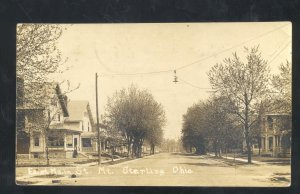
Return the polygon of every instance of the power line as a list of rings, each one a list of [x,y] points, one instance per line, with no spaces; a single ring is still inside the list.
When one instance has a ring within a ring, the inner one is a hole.
[[[282,48],[270,61],[270,62],[267,63],[270,64],[284,51],[291,42],[292,41],[288,41]],[[198,89],[208,89],[212,90],[212,88],[202,88],[191,83],[186,81],[181,78],[178,79],[186,84]]]
[[[214,54],[208,56],[201,59],[188,64],[177,68],[175,69],[179,70],[183,69],[196,64],[205,60],[209,59],[209,58],[217,56],[230,50],[241,46],[256,39],[260,38],[267,35],[284,27],[288,25],[289,24],[287,24],[278,27],[266,32],[259,35],[248,40],[242,42],[229,48],[223,50]],[[128,73],[120,73],[106,74],[102,74],[102,76],[127,76],[144,75],[148,75],[155,74],[172,72],[174,69],[167,69],[169,70],[156,71],[146,72]]]
[[[238,44],[226,49],[215,54],[210,55],[206,57],[192,63],[182,66],[176,69],[178,70],[186,68],[193,65],[197,63],[205,60],[209,58],[214,57],[218,55],[228,51],[234,48],[240,47],[241,46],[247,43],[264,36],[269,34],[282,28],[288,25],[282,25],[282,26],[275,28],[269,31],[259,35],[251,39],[250,39]]]
[[[181,78],[179,78],[179,80],[186,84],[191,86],[192,87],[202,90],[212,90],[212,88],[205,88],[197,86],[191,83],[186,81]]]
[[[287,42],[287,44],[274,56],[268,63],[269,65],[282,53],[287,47],[291,42],[289,42],[291,41]]]
[[[173,71],[173,68],[172,70],[156,71],[148,72],[132,73],[123,73],[107,74],[101,74],[104,76],[127,76],[142,75],[154,74],[163,73],[167,73]]]

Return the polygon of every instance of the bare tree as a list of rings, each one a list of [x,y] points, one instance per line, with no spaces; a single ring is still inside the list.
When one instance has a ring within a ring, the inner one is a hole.
[[[183,149],[181,139],[163,139],[160,148],[161,146],[161,150],[165,152],[179,152],[183,151]]]
[[[281,64],[279,68],[280,72],[279,75],[274,75],[272,78],[272,84],[275,91],[273,97],[273,108],[277,110],[277,112],[287,114],[286,116],[279,119],[279,122],[276,123],[279,125],[278,128],[281,129],[282,137],[282,143],[283,153],[286,154],[290,148],[291,147],[291,143],[292,117],[292,98],[291,94],[292,90],[292,74],[291,63],[287,60],[285,64]]]
[[[221,156],[221,152],[231,148],[237,148],[240,142],[239,139],[241,139],[240,130],[238,124],[236,124],[235,119],[227,110],[229,109],[226,99],[221,97],[212,97],[211,100],[204,102],[200,102],[196,104],[189,108],[187,112],[184,116],[184,120],[182,132],[183,134],[182,138],[184,146],[187,148],[194,147],[197,154],[204,154],[208,150],[212,149],[216,156]]]
[[[17,76],[27,81],[44,82],[47,76],[52,73],[56,73],[60,71],[62,66],[65,61],[62,56],[60,51],[57,47],[57,41],[61,36],[65,27],[64,25],[54,24],[17,24],[16,56],[17,62],[16,68],[16,72]]]
[[[205,137],[205,129],[206,131],[205,125],[206,121],[205,114],[205,104],[204,102],[200,102],[188,108],[187,113],[183,115],[183,119],[182,134],[183,147],[188,148],[190,152],[191,152],[193,148],[195,149],[195,153],[198,154],[204,154],[206,153],[206,149],[205,144],[206,146]]]
[[[212,145],[215,155],[221,157],[221,153],[225,151],[226,152],[231,148],[237,149],[240,145],[241,141],[239,141],[242,137],[240,128],[239,124],[235,121],[236,117],[227,110],[231,108],[226,98],[222,97],[216,97],[212,96],[211,100],[208,100],[205,105],[205,114],[202,116],[205,117],[205,138],[208,138],[207,143],[210,143]]]
[[[287,62],[285,64],[281,64],[279,68],[280,72],[280,74],[278,75],[274,75],[272,78],[272,83],[274,90],[273,95],[275,108],[278,112],[291,113],[292,103],[291,91],[292,83],[291,85],[292,78],[291,65],[289,61],[285,61]]]
[[[226,58],[223,64],[217,64],[213,67],[211,69],[208,74],[210,83],[217,94],[221,96],[225,96],[236,108],[231,111],[238,116],[239,120],[243,125],[244,131],[244,135],[246,143],[246,147],[248,158],[248,163],[251,163],[251,139],[249,134],[251,127],[255,122],[255,110],[253,105],[262,99],[263,99],[268,90],[269,78],[269,69],[266,61],[262,59],[261,54],[257,46],[250,49],[245,48],[246,56],[247,61],[245,63],[234,53],[232,58]]]
[[[163,140],[163,131],[161,127],[162,126],[155,126],[157,127],[153,127],[153,128],[148,130],[146,134],[146,140],[149,142],[150,146],[150,154],[155,154],[155,147],[161,144]]]
[[[117,129],[121,131],[127,141],[128,149],[128,157],[131,151],[131,157],[141,157],[142,147],[144,141],[147,136],[147,133],[155,128],[162,128],[166,122],[165,115],[162,107],[159,103],[155,101],[152,95],[146,90],[139,90],[136,86],[131,85],[128,89],[122,89],[121,91],[117,91],[112,97],[108,99],[106,110],[106,117],[110,124],[111,123],[112,127]]]

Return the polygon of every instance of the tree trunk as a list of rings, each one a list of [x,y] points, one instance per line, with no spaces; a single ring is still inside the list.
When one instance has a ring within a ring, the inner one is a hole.
[[[142,153],[143,149],[142,151],[143,142],[143,138],[141,138],[138,142],[138,157],[141,158],[142,157]]]
[[[262,148],[261,143],[261,137],[259,135],[258,140],[258,145],[259,153],[259,157],[261,154],[261,146]]]
[[[252,160],[251,155],[251,146],[249,140],[250,139],[246,140],[247,148],[248,164],[249,162],[249,165],[252,161],[250,160]]]
[[[136,153],[136,146],[135,142],[133,142],[132,147],[131,154],[131,158],[135,158],[134,157]]]
[[[214,152],[216,158],[218,156],[217,149],[217,144],[215,140],[213,144],[214,144]]]
[[[251,159],[251,147],[250,143],[249,130],[249,107],[248,100],[246,92],[244,96],[245,100],[245,121],[244,125],[245,129],[245,136],[247,148],[248,163],[250,164],[252,162]]]
[[[132,142],[131,138],[128,138],[127,144],[128,142],[127,149],[128,149],[127,152],[127,156],[129,159],[130,155],[131,153],[132,155],[131,145],[132,147]]]
[[[47,166],[50,166],[49,157],[49,149],[47,145],[46,148],[46,154]]]
[[[45,137],[46,151],[46,165],[49,166],[50,166],[49,155],[49,150],[48,141],[48,137],[47,133],[45,133]]]
[[[150,149],[150,154],[153,155],[154,155],[155,151],[154,153],[155,149],[155,145],[153,144],[151,144]]]
[[[112,145],[111,150],[111,160],[114,161],[113,154],[114,156],[114,147]]]

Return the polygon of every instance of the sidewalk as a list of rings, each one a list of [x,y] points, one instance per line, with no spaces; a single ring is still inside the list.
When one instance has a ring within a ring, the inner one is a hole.
[[[247,159],[239,158],[241,157],[237,157],[233,158],[235,157],[226,156],[222,156],[222,159],[228,159],[242,162],[246,162],[247,164],[248,160]],[[255,164],[261,164],[259,165],[263,164],[267,164],[264,162],[253,160],[252,160],[252,163]],[[214,154],[208,153],[208,155],[212,156],[216,156]]]

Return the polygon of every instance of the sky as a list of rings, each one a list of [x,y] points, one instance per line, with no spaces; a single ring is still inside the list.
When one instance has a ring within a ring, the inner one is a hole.
[[[69,69],[61,74],[53,75],[57,81],[69,80],[72,86],[81,85],[78,89],[68,94],[69,100],[88,100],[91,106],[92,111],[95,117],[95,73],[98,72],[99,113],[103,115],[108,97],[112,96],[114,92],[123,88],[127,88],[134,83],[138,88],[145,89],[152,93],[156,101],[162,104],[166,113],[167,123],[164,129],[164,138],[179,138],[181,134],[182,117],[190,106],[202,100],[208,99],[210,95],[210,86],[207,74],[211,67],[217,63],[222,63],[223,59],[230,57],[235,51],[244,60],[244,47],[259,46],[263,58],[268,61],[273,74],[277,74],[279,65],[287,60],[291,62],[291,33],[292,27],[290,22],[270,22],[266,23],[168,23],[160,24],[156,23],[140,24],[77,24],[69,25],[58,41],[58,47],[61,51],[63,57],[67,58],[65,65]],[[179,82],[173,83],[175,69]]]

